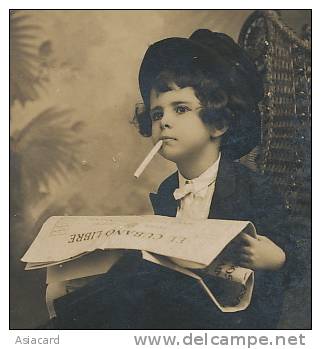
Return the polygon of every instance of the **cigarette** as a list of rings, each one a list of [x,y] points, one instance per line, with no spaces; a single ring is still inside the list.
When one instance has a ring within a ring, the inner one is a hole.
[[[142,173],[153,158],[160,149],[163,143],[163,140],[161,140],[156,143],[156,144],[151,150],[143,161],[137,169],[134,175],[137,179]]]

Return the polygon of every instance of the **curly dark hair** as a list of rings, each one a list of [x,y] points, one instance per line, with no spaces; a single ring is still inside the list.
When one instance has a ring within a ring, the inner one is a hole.
[[[223,150],[225,144],[233,142],[229,136],[232,129],[236,129],[241,118],[239,113],[254,113],[258,112],[256,102],[249,88],[240,79],[237,65],[230,70],[229,76],[219,75],[197,69],[187,69],[183,66],[170,71],[170,69],[161,71],[152,83],[152,88],[159,92],[166,92],[172,90],[173,83],[180,88],[191,87],[194,89],[196,97],[200,100],[202,108],[200,109],[199,116],[205,124],[220,129],[227,126],[229,130],[222,136],[221,147]],[[150,137],[152,130],[152,121],[150,117],[149,97],[145,104],[141,103],[136,105],[134,117],[133,121],[138,128],[140,134],[146,137]]]

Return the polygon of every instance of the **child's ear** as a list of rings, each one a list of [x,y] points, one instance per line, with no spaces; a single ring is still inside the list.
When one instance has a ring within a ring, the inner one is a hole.
[[[228,129],[228,125],[227,127],[226,125],[221,128],[213,127],[210,129],[210,134],[212,138],[216,138],[221,137]]]

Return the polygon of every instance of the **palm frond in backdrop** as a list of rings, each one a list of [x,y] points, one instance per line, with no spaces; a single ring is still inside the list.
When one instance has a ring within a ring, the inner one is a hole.
[[[41,188],[48,189],[50,180],[59,181],[67,176],[68,172],[78,168],[80,162],[77,157],[79,153],[80,140],[78,131],[82,128],[84,122],[71,122],[71,110],[61,110],[52,106],[35,116],[31,115],[29,123],[11,136],[10,146],[11,158],[11,183],[13,200],[22,210],[23,201],[27,201],[32,204],[41,198]],[[45,81],[41,79],[41,42],[40,35],[42,28],[37,24],[32,16],[23,11],[12,11],[10,15],[10,106],[17,100],[23,106],[27,103],[41,98],[39,94]]]
[[[38,99],[38,88],[42,83],[39,77],[39,71],[38,38],[41,28],[37,25],[33,23],[30,16],[21,14],[17,11],[10,14],[10,106],[17,100],[23,105],[28,101],[32,101]]]
[[[50,180],[54,180],[58,182],[67,177],[69,172],[80,168],[80,162],[78,156],[80,152],[80,146],[83,142],[77,137],[77,133],[84,124],[81,122],[71,122],[70,117],[71,110],[59,110],[55,108],[48,108],[32,119],[24,128],[13,135],[11,141],[13,153],[19,157],[21,177],[23,184],[24,195],[33,203],[41,197],[41,188],[49,189],[49,184]]]

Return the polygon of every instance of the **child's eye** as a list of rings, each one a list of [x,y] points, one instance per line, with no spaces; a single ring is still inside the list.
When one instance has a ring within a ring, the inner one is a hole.
[[[154,110],[156,111],[151,111],[150,113],[150,117],[152,121],[156,121],[161,119],[163,116],[163,112],[160,110]]]
[[[181,114],[185,113],[189,111],[190,111],[192,110],[188,107],[183,105],[178,105],[180,106],[177,106],[175,110],[177,112],[175,113]]]

